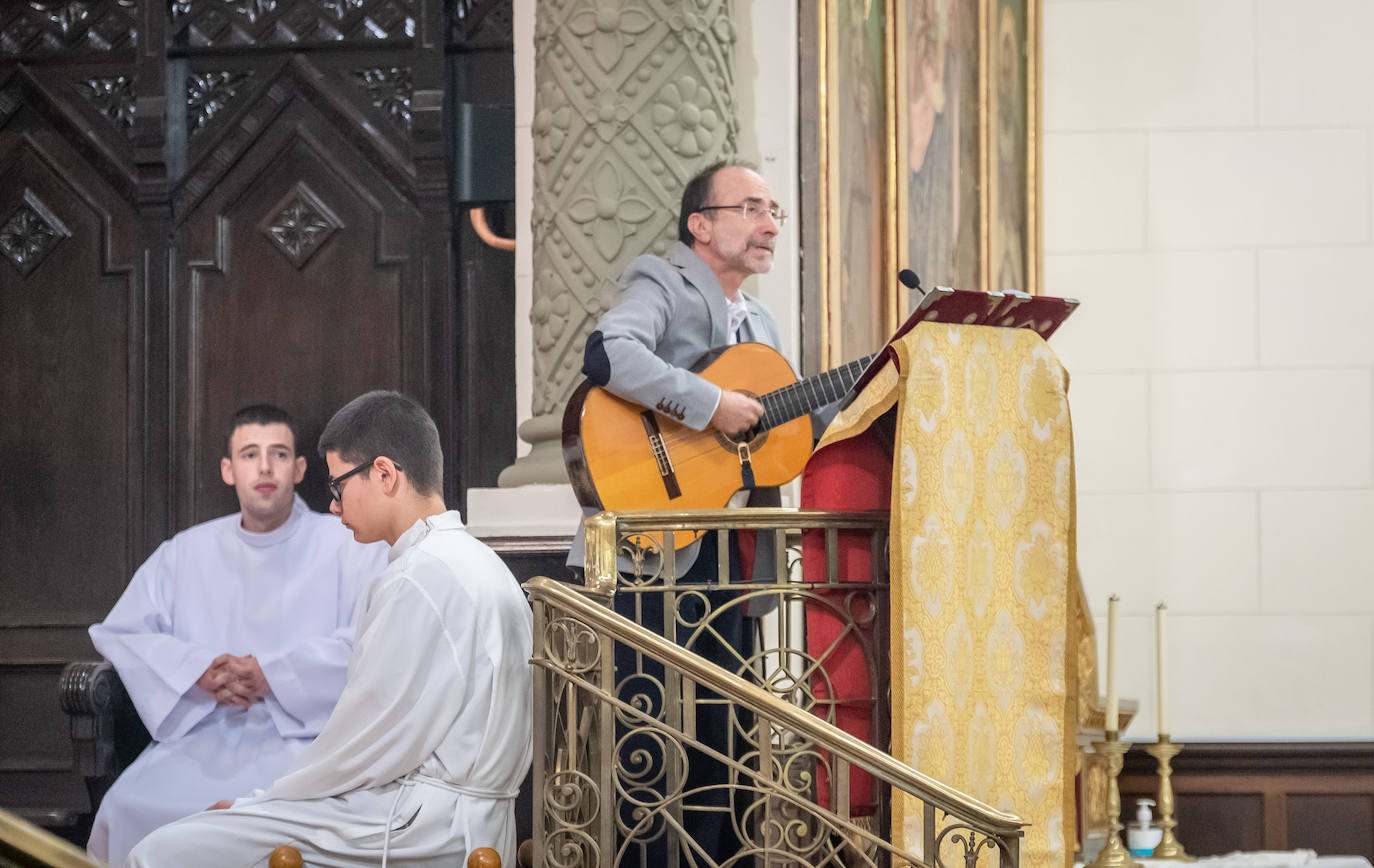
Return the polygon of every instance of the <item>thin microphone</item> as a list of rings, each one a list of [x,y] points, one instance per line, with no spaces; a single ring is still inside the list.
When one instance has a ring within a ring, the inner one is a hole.
[[[898,280],[907,288],[917,290],[923,297],[927,292],[921,288],[918,275],[913,271],[909,269],[903,269],[898,272]]]

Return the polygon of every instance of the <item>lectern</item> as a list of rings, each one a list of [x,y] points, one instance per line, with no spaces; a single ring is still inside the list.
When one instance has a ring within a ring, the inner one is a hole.
[[[983,293],[937,288],[924,299],[861,381],[862,386],[828,428],[803,475],[802,506],[827,509],[891,508],[891,534],[887,553],[855,548],[841,554],[859,568],[870,556],[888,557],[890,572],[890,611],[874,614],[887,620],[892,720],[881,722],[843,713],[845,694],[867,695],[867,672],[843,668],[812,688],[841,709],[839,724],[887,749],[898,759],[997,808],[1012,810],[1032,823],[1020,849],[1022,865],[1062,866],[1073,851],[1080,592],[1074,559],[1074,469],[1066,374],[1046,341],[1077,305],[1074,300],[1009,293]],[[931,808],[894,793],[890,826],[894,845],[919,846]],[[811,653],[847,640],[832,617],[817,607],[808,612],[807,638]],[[804,542],[803,576],[824,573],[818,546]],[[851,778],[851,806],[870,798],[871,783],[857,772]],[[952,835],[939,843],[946,865],[962,856]]]

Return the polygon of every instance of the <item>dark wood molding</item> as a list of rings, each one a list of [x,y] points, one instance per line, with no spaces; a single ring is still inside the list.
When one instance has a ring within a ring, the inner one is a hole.
[[[1348,772],[1374,774],[1374,741],[1368,742],[1188,742],[1171,764],[1177,774],[1190,775],[1209,774],[1263,775]],[[1125,756],[1122,775],[1155,774],[1156,760],[1143,751],[1144,745],[1137,745]]]
[[[1236,850],[1308,848],[1322,855],[1360,855],[1374,860],[1374,742],[1189,742],[1172,763],[1179,838],[1193,855],[1212,855]],[[1156,798],[1158,783],[1155,759],[1137,748],[1127,754],[1120,779],[1124,824],[1133,818],[1136,797]]]

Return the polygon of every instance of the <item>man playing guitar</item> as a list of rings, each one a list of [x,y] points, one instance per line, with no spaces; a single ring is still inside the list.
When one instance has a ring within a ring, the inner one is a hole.
[[[710,427],[728,435],[746,431],[764,416],[764,406],[748,394],[719,387],[689,369],[711,349],[743,342],[755,342],[778,348],[781,339],[774,319],[757,299],[740,291],[741,283],[752,274],[767,272],[772,267],[774,244],[785,216],[763,178],[747,163],[724,162],[711,165],[689,181],[684,190],[679,218],[679,238],[662,257],[644,254],[633,261],[623,276],[615,304],[605,312],[586,342],[583,372],[591,384],[697,432]],[[684,819],[687,833],[718,863],[738,851],[728,814],[690,811]],[[713,624],[722,642],[736,649],[700,647],[693,649],[734,671],[748,640],[743,618],[735,605]],[[714,580],[718,568],[714,535],[706,535],[701,544],[677,554],[684,582]],[[726,778],[724,767],[699,755],[692,757],[692,778]],[[728,740],[727,722],[698,720],[697,732]],[[749,491],[751,505],[777,505],[777,488],[760,488]],[[633,618],[632,594],[616,594],[616,610]],[[617,670],[633,668],[633,655],[623,655],[617,647]],[[674,639],[662,623],[643,623],[647,627]],[[644,854],[648,862],[659,861],[662,850]],[[732,556],[732,572],[738,572],[738,559]],[[731,756],[729,745],[723,742],[721,752]]]

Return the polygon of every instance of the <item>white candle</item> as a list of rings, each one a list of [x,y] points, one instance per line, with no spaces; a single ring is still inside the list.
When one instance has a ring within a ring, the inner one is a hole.
[[[1167,606],[1162,602],[1156,606],[1156,679],[1157,701],[1157,731],[1162,735],[1168,733],[1166,706],[1167,655],[1166,626]]]
[[[1118,596],[1114,594],[1109,597],[1108,604],[1106,680],[1106,694],[1105,729],[1109,732],[1118,731],[1119,712],[1115,676],[1115,658]]]

